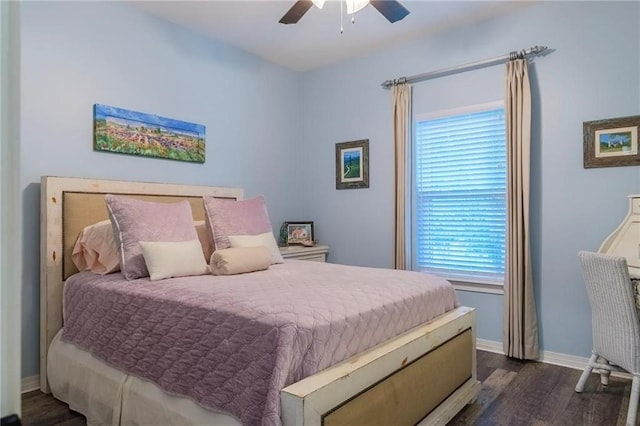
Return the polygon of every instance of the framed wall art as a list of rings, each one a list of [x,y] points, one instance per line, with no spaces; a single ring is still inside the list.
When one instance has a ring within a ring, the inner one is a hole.
[[[583,127],[584,138],[583,149],[583,164],[585,168],[640,165],[640,153],[638,139],[640,131],[640,115],[618,118],[584,122]]]
[[[205,126],[150,114],[143,113],[110,106],[94,104],[94,150],[167,159],[200,163],[205,163]]]
[[[360,140],[336,144],[336,189],[369,188],[369,139],[364,140]]]

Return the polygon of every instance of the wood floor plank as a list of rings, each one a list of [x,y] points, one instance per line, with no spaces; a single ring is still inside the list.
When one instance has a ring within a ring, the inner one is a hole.
[[[605,389],[601,386],[599,376],[593,373],[589,378],[582,393],[574,393],[560,416],[560,424],[613,425],[617,423],[623,403],[623,398],[628,398],[628,392],[624,388],[630,388],[630,381],[622,379],[610,378],[610,385]]]
[[[478,350],[477,353],[477,374],[478,380],[483,381],[487,378],[497,369],[502,369],[502,370],[518,372],[527,363],[522,361],[513,359],[496,353]]]
[[[39,391],[33,391],[22,395],[22,424],[26,426],[39,426],[60,425],[75,426],[86,425],[86,420],[81,414],[74,412],[68,408],[67,404],[57,400],[50,394],[44,394]]]
[[[555,387],[557,376],[553,374],[541,374],[547,366],[534,362],[530,362],[523,366],[511,384],[508,391],[501,394],[494,404],[486,410],[480,420],[486,421],[490,424],[529,424],[538,419],[539,411],[549,396],[549,389]]]
[[[490,406],[497,397],[501,393],[507,388],[517,373],[513,371],[508,371],[501,369],[495,369],[491,375],[487,379],[482,382],[482,389],[475,403],[467,407],[449,422],[449,426],[460,426],[474,424],[488,406]]]
[[[627,413],[629,405],[629,401],[631,390],[631,382],[628,382],[623,395],[621,403],[617,423],[616,421],[616,426],[622,426],[626,425],[626,421]]]
[[[540,390],[546,393],[546,397],[541,399],[540,403],[534,419],[542,424],[553,424],[558,418],[558,413],[562,412],[575,392],[574,388],[580,376],[580,371],[554,366],[549,371],[544,364],[541,364],[545,370],[545,374],[549,374],[548,371],[554,376],[555,380],[546,384],[547,388]]]

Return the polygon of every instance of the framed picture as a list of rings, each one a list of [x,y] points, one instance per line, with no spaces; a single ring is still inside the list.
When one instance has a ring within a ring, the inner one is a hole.
[[[287,245],[300,245],[311,244],[314,240],[314,229],[313,221],[302,222],[285,222],[286,232]]]
[[[336,144],[336,189],[369,188],[369,139],[364,140],[360,140]]]
[[[94,150],[167,159],[200,163],[205,163],[205,126],[150,114],[143,113],[104,105],[94,104]]]
[[[604,120],[584,122],[583,127],[584,136],[583,153],[584,168],[640,165],[640,155],[638,139],[640,128],[640,116],[631,116]]]

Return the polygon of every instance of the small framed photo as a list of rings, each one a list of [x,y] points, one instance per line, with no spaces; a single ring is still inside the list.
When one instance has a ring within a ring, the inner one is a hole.
[[[640,115],[618,118],[584,122],[583,127],[584,138],[583,151],[583,162],[584,168],[640,165],[640,154],[638,140],[640,129]]]
[[[360,140],[336,144],[336,189],[369,188],[369,139],[364,140]]]
[[[285,222],[286,226],[287,245],[306,245],[313,244],[314,240],[314,225],[313,221],[302,221],[298,222]]]

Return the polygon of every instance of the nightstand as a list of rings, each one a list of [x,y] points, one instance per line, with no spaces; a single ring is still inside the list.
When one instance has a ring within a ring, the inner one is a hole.
[[[283,258],[288,259],[308,260],[312,261],[325,262],[329,247],[325,245],[318,245],[311,247],[307,247],[300,245],[293,245],[286,247],[279,247]]]

